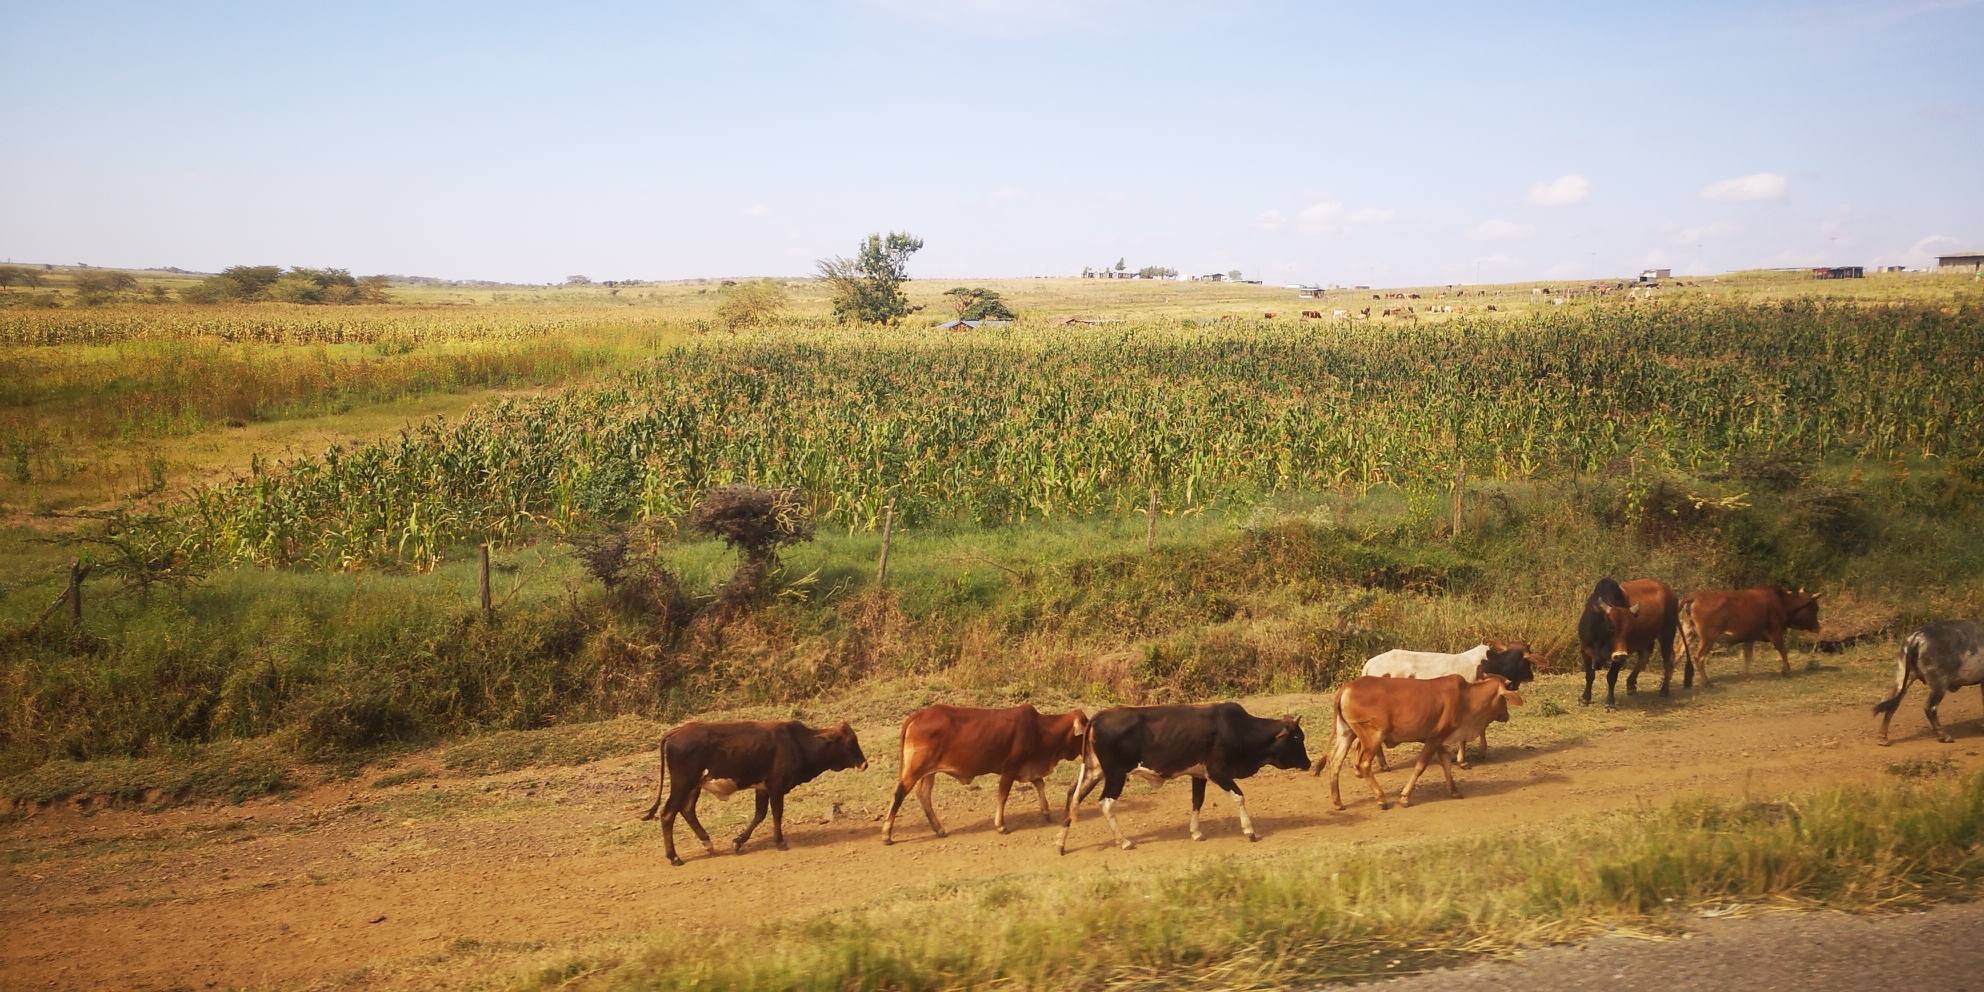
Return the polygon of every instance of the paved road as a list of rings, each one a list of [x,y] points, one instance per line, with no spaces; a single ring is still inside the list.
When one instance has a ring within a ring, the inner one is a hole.
[[[1771,913],[1747,919],[1699,919],[1685,938],[1659,943],[1611,936],[1582,944],[1530,951],[1518,962],[1481,964],[1366,984],[1361,988],[1400,992],[1467,990],[1522,990],[1526,992],[1602,988],[1716,992],[1775,989],[1820,992],[1827,990],[1912,989],[1921,992],[1984,991],[1984,903],[1973,903],[1896,916],[1860,917],[1837,913]]]

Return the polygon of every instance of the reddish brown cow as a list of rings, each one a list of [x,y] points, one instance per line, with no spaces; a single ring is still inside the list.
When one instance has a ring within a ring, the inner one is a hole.
[[[1318,762],[1312,771],[1318,775],[1331,763],[1336,768],[1331,783],[1331,797],[1339,811],[1344,808],[1340,793],[1341,772],[1354,741],[1358,748],[1357,774],[1369,784],[1383,809],[1390,807],[1371,767],[1383,746],[1419,741],[1423,746],[1414,769],[1401,794],[1400,805],[1409,805],[1411,792],[1432,760],[1439,759],[1451,796],[1461,798],[1452,773],[1452,752],[1466,740],[1481,732],[1489,721],[1508,720],[1507,705],[1522,705],[1522,697],[1499,675],[1487,675],[1471,683],[1456,674],[1434,679],[1405,679],[1370,676],[1358,677],[1337,693],[1334,703],[1335,748],[1327,762]]]
[[[1694,592],[1680,601],[1683,647],[1691,653],[1686,636],[1691,628],[1701,648],[1693,663],[1699,667],[1704,688],[1710,684],[1705,661],[1717,644],[1739,644],[1742,648],[1744,681],[1750,681],[1753,643],[1767,639],[1780,655],[1781,673],[1789,677],[1790,669],[1784,634],[1788,627],[1815,633],[1819,628],[1818,609],[1819,594],[1799,590],[1793,594],[1774,584],[1736,591],[1708,590]]]
[[[1678,630],[1679,612],[1676,596],[1667,584],[1654,579],[1640,579],[1619,583],[1607,578],[1601,579],[1590,596],[1578,627],[1586,675],[1586,687],[1581,701],[1588,706],[1601,656],[1609,662],[1607,709],[1615,707],[1618,673],[1629,657],[1638,655],[1627,679],[1627,693],[1637,693],[1637,680],[1657,644],[1663,655],[1663,674],[1660,695],[1668,696],[1674,660],[1674,639]],[[1693,667],[1690,661],[1684,673],[1684,687],[1692,687]]]
[[[979,775],[998,775],[999,783],[994,815],[995,831],[1006,834],[1005,807],[1014,782],[1028,782],[1035,788],[1043,817],[1051,823],[1051,811],[1044,790],[1044,779],[1060,761],[1079,759],[1089,720],[1080,709],[1048,717],[1029,704],[1006,709],[985,709],[936,704],[910,714],[901,725],[901,773],[884,829],[884,844],[891,843],[896,816],[907,794],[913,789],[933,830],[939,838],[947,835],[935,813],[931,799],[936,774],[945,773],[968,785]]]

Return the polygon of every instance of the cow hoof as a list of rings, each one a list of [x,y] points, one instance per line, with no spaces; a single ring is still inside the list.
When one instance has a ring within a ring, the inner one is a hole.
[[[1190,836],[1193,841],[1200,842],[1205,839],[1202,833],[1193,832]]]
[[[679,857],[669,857],[670,864],[676,867],[681,867],[686,863]]]
[[[739,841],[733,843],[733,854],[741,854],[744,843],[745,842]]]
[[[937,838],[944,838],[948,836],[948,832],[943,830],[939,830],[934,833]]]
[[[1003,825],[997,825],[995,828],[995,832],[1002,835],[1008,834],[1009,832],[1008,828]]]
[[[885,846],[892,846],[893,842],[892,838],[884,837],[883,842]]]
[[[785,840],[781,839],[775,842],[776,850],[785,851],[789,850],[788,844]]]
[[[1952,736],[1944,735],[1937,738],[1941,743],[1950,744],[1956,743],[1956,739]]]
[[[1134,849],[1134,842],[1126,839],[1120,843],[1120,849],[1126,851]]]
[[[1258,842],[1260,838],[1257,834],[1251,832],[1246,834],[1247,839],[1251,842]]]
[[[1605,710],[1608,712],[1612,712],[1616,711],[1616,705],[1611,703],[1605,704]]]
[[[1664,687],[1658,691],[1658,695],[1663,698],[1667,698],[1671,695],[1668,687]]]
[[[1388,810],[1391,808],[1391,804],[1388,802],[1381,802],[1380,807],[1381,810]]]
[[[1462,770],[1470,770],[1472,766],[1467,762],[1463,760],[1458,760],[1454,763],[1456,767]]]
[[[1884,747],[1890,746],[1890,741],[1884,738],[1877,740],[1877,746]]]

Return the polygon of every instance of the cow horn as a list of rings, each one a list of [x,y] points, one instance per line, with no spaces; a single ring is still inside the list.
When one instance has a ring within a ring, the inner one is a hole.
[[[1640,612],[1640,603],[1634,602],[1629,607],[1629,612],[1637,616]]]

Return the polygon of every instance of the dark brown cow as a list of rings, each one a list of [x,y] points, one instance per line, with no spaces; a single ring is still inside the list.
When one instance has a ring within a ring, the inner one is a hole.
[[[1637,678],[1646,665],[1656,644],[1663,654],[1663,672],[1660,695],[1668,696],[1674,662],[1674,643],[1679,621],[1678,601],[1670,587],[1655,579],[1637,579],[1622,584],[1608,578],[1601,579],[1588,599],[1578,627],[1587,683],[1581,702],[1589,705],[1600,656],[1609,660],[1606,708],[1615,707],[1618,673],[1629,657],[1638,655],[1627,679],[1627,693],[1637,693]],[[1693,667],[1691,660],[1684,673],[1684,687],[1692,687]]]
[[[1043,817],[1051,823],[1051,812],[1044,788],[1044,779],[1062,761],[1079,759],[1088,719],[1080,709],[1053,716],[1042,715],[1031,704],[1005,709],[984,709],[936,704],[917,711],[904,720],[901,730],[901,773],[884,829],[884,844],[892,843],[893,827],[904,799],[913,788],[933,831],[940,837],[947,836],[934,811],[931,798],[936,774],[948,774],[967,785],[980,775],[1000,776],[993,824],[997,833],[1006,834],[1005,807],[1014,782],[1028,782],[1035,788]]]
[[[1345,808],[1340,795],[1340,775],[1354,742],[1358,749],[1357,774],[1369,784],[1383,809],[1390,807],[1371,767],[1383,746],[1414,742],[1423,744],[1414,769],[1401,794],[1400,805],[1406,806],[1419,778],[1435,758],[1440,761],[1451,796],[1461,798],[1452,773],[1452,752],[1494,720],[1507,721],[1507,705],[1522,705],[1522,697],[1499,675],[1486,675],[1474,683],[1452,674],[1435,679],[1405,679],[1362,675],[1337,692],[1334,702],[1335,747],[1327,761],[1319,761],[1311,771],[1315,775],[1334,765],[1330,796],[1338,810]]]
[[[1736,591],[1708,590],[1694,592],[1680,601],[1683,647],[1693,655],[1686,638],[1691,627],[1700,646],[1699,656],[1692,656],[1705,688],[1710,684],[1705,661],[1717,644],[1739,644],[1742,648],[1744,681],[1750,681],[1753,645],[1760,640],[1768,640],[1780,655],[1781,675],[1791,675],[1784,634],[1788,627],[1815,633],[1820,627],[1818,616],[1819,594],[1800,591],[1792,593],[1775,584]]]
[[[834,729],[814,730],[796,721],[770,722],[689,722],[666,733],[661,744],[661,775],[654,804],[641,818],[650,821],[661,809],[666,857],[675,867],[683,864],[676,851],[673,833],[675,816],[681,814],[710,854],[716,854],[708,834],[697,817],[696,804],[703,790],[725,799],[742,788],[756,791],[756,808],[752,820],[733,841],[733,852],[739,852],[770,809],[775,845],[782,850],[787,847],[782,830],[783,802],[787,792],[825,772],[868,767],[854,730],[844,722]],[[663,808],[663,792],[671,775],[675,781]]]

